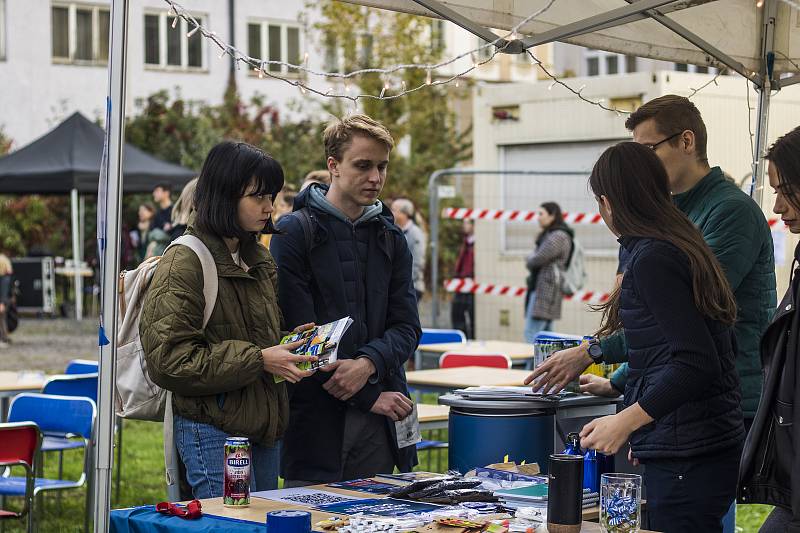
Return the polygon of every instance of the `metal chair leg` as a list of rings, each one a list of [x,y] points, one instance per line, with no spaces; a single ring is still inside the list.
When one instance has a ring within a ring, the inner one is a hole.
[[[64,451],[59,449],[58,479],[60,480],[63,479],[63,459]],[[57,506],[58,514],[61,515],[62,503],[62,498],[61,491],[57,491]]]

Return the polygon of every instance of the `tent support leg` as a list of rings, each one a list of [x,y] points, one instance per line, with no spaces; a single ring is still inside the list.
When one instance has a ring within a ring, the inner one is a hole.
[[[101,170],[100,181],[101,187],[98,191],[98,220],[104,223],[98,225],[98,254],[102,254],[101,314],[106,335],[111,343],[100,343],[99,359],[98,410],[94,468],[93,499],[94,533],[104,533],[110,529],[110,513],[112,490],[113,440],[114,418],[114,395],[117,323],[117,286],[120,258],[120,211],[122,195],[122,162],[126,97],[126,82],[129,0],[111,0],[111,37],[110,42],[106,133],[107,151],[107,175]]]
[[[82,320],[83,316],[83,292],[81,271],[82,255],[80,247],[79,208],[78,189],[71,189],[71,208],[72,238],[73,258],[74,280],[75,315],[77,320]]]
[[[757,122],[755,136],[752,169],[753,174],[751,184],[750,196],[761,206],[763,196],[765,163],[763,156],[767,143],[769,108],[772,88],[777,85],[773,83],[772,61],[774,57],[774,34],[777,11],[777,0],[766,0],[763,6],[763,12],[761,42],[761,76],[764,82],[757,88],[760,90],[757,107]]]

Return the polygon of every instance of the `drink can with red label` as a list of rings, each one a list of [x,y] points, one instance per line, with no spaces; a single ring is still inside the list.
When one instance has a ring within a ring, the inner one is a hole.
[[[224,483],[223,504],[227,507],[244,507],[249,506],[250,502],[251,452],[251,446],[248,439],[243,437],[228,437],[224,445]]]

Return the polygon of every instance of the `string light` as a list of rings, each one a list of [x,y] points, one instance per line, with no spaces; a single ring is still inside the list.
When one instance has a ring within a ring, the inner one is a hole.
[[[174,29],[178,26],[177,25],[179,19],[176,15],[173,20],[171,25],[172,29]]]
[[[764,3],[764,0],[757,0],[756,5],[757,8],[762,8]]]
[[[302,86],[301,90],[327,97],[348,99],[356,103],[359,98],[386,100],[399,98],[432,85],[443,85],[452,82],[458,87],[460,78],[481,66],[493,60],[503,49],[499,42],[511,36],[516,38],[519,28],[549,10],[556,0],[550,0],[540,9],[519,22],[505,37],[498,37],[495,41],[486,43],[476,48],[435,64],[422,64],[416,63],[400,64],[385,68],[366,68],[344,73],[319,71],[308,67],[308,53],[304,54],[302,66],[278,60],[263,61],[259,58],[253,58],[236,48],[221,41],[217,36],[216,31],[211,31],[202,26],[187,10],[174,0],[164,0],[177,15],[194,27],[186,34],[189,38],[198,31],[221,49],[220,59],[230,53],[237,65],[239,61],[259,71],[259,78],[268,77],[292,85],[299,86],[295,80],[288,79],[278,74],[283,68],[271,73],[264,65],[285,67],[292,71],[301,71],[308,75],[345,80],[345,94],[334,94],[332,87],[323,92],[308,85]],[[401,71],[421,68],[426,71],[426,82],[409,89],[405,80],[401,80],[402,91],[387,95],[385,87],[379,95],[367,93],[351,94],[350,79],[366,74],[390,75]],[[553,81],[547,89],[551,89],[555,85],[561,85],[580,99],[598,106],[603,109],[619,113],[620,111],[583,97],[581,93],[584,87],[576,91],[547,70],[538,58],[529,50],[525,50],[534,64],[538,65],[544,74]],[[449,77],[432,81],[432,71],[452,64],[468,56],[472,62],[472,66]],[[483,60],[476,59],[476,53],[488,48],[492,52]],[[787,3],[791,0],[781,0]]]

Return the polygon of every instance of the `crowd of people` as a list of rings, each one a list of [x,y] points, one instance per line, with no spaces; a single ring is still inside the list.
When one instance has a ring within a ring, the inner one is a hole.
[[[414,467],[417,452],[398,435],[397,424],[414,417],[403,368],[421,339],[418,301],[424,289],[425,234],[411,201],[399,197],[388,208],[380,199],[394,142],[389,130],[365,114],[334,120],[322,134],[327,170],[307,176],[299,192],[285,188],[282,165],[260,149],[244,143],[222,142],[211,150],[196,181],[174,207],[161,195],[153,195],[161,210],[140,209],[139,233],[184,231],[199,238],[212,253],[219,275],[219,296],[204,328],[203,275],[199,258],[185,246],[170,247],[159,262],[143,305],[140,328],[150,378],[173,394],[176,443],[194,497],[204,498],[222,495],[224,440],[234,434],[253,440],[254,490],[276,489],[279,474],[288,487],[359,478]],[[794,450],[795,359],[800,317],[794,310],[799,286],[794,278],[777,312],[774,261],[770,229],[759,207],[706,160],[706,128],[697,109],[686,97],[664,96],[644,105],[626,120],[634,139],[608,148],[596,163],[589,183],[605,223],[621,242],[620,267],[613,295],[604,306],[601,328],[590,342],[553,355],[526,380],[537,390],[558,391],[593,363],[627,361],[628,365],[611,379],[582,376],[582,390],[602,395],[625,395],[624,411],[588,423],[581,433],[581,447],[611,454],[630,445],[630,460],[644,464],[650,527],[663,531],[721,531],[721,520],[738,494],[740,502],[778,505],[762,531],[796,531],[800,522],[800,460]],[[559,317],[562,297],[557,278],[574,253],[573,234],[556,203],[544,203],[537,214],[542,230],[526,263],[529,272],[525,335],[529,340]],[[775,209],[793,233],[800,233],[800,127],[778,140],[768,152],[770,184],[776,192]],[[316,358],[292,353],[297,344],[278,344],[287,331],[299,332],[347,316],[354,320],[340,342],[337,361],[318,370],[301,370],[298,365]],[[466,279],[474,276],[474,222],[465,219],[455,275]],[[474,297],[465,293],[454,298],[451,318],[459,328],[474,334]],[[179,218],[179,205],[191,204],[191,214]],[[258,242],[266,234],[268,248]]]

